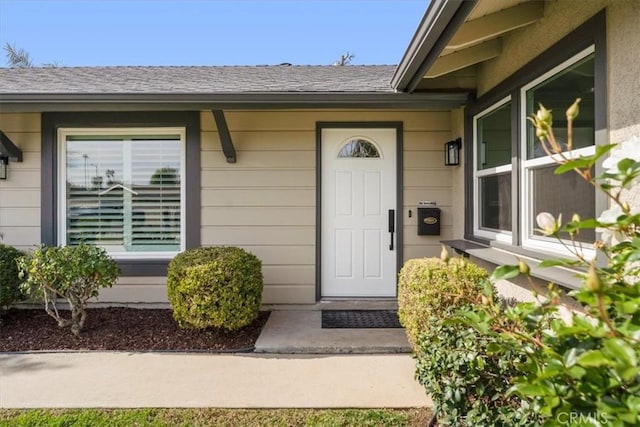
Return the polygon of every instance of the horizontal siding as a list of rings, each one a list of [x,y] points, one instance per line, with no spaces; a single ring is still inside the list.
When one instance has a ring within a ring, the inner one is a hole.
[[[294,131],[282,129],[275,132],[232,130],[231,135],[236,151],[242,152],[261,151],[279,151],[302,150],[311,152],[315,152],[315,130],[301,131]],[[212,151],[222,152],[217,131],[201,131],[201,144],[203,152]],[[258,139],[256,136],[256,132],[262,133]]]
[[[0,180],[0,242],[23,250],[32,249],[40,243],[40,221],[41,217],[40,204],[40,114],[6,113],[0,113],[0,128],[8,137],[23,153],[23,162],[10,162],[8,169],[8,180]]]
[[[315,169],[315,152],[306,150],[292,150],[288,151],[260,150],[253,151],[238,150],[236,152],[237,164],[241,162],[242,168],[251,168],[272,169],[276,168],[281,170],[294,169]],[[201,157],[201,162],[203,170],[209,170],[226,169],[227,165],[226,159],[221,151],[203,151]]]
[[[315,302],[316,210],[316,122],[367,121],[398,121],[404,124],[404,226],[403,230],[405,259],[423,256],[436,256],[440,250],[439,240],[453,236],[452,185],[452,169],[443,166],[443,144],[452,138],[450,113],[445,111],[422,112],[418,111],[282,111],[229,111],[225,113],[237,155],[237,163],[229,164],[222,152],[216,127],[210,112],[201,112],[201,241],[202,245],[232,245],[242,247],[256,254],[263,261],[265,281],[264,303],[311,303]],[[24,152],[24,162],[10,164],[9,180],[0,182],[0,233],[4,233],[4,242],[25,249],[31,248],[40,242],[40,114],[0,114],[0,127]],[[123,277],[116,286],[101,293],[101,302],[166,302],[166,278]],[[443,211],[441,236],[416,236],[415,208],[420,200],[434,200]]]
[[[405,127],[404,138],[404,149],[415,154],[419,154],[424,151],[432,151],[440,153],[440,158],[444,160],[444,143],[452,139],[451,130],[441,131],[431,131],[427,130],[419,131],[408,131]],[[443,162],[439,164],[442,166]]]
[[[235,169],[218,169],[214,170],[202,169],[201,182],[203,188],[262,188],[267,187],[271,188],[276,187],[310,187],[311,192],[315,187],[315,169],[290,170],[264,169],[247,169],[239,166]]]
[[[296,227],[288,226],[241,226],[231,227],[224,225],[217,226],[208,226],[202,227],[201,240],[203,246],[218,245],[261,246],[269,246],[276,245],[280,246],[295,245],[315,245],[315,226],[300,226]]]
[[[40,226],[0,226],[0,232],[3,236],[2,241],[3,244],[10,245],[22,250],[30,250],[39,245],[40,239]]]
[[[96,302],[102,304],[130,304],[145,303],[168,304],[166,285],[166,279],[162,277],[164,284],[156,284],[152,282],[135,284],[117,284],[111,288],[106,288],[101,290]]]
[[[265,304],[273,303],[282,304],[312,304],[316,302],[316,291],[315,284],[311,285],[302,285],[298,284],[294,285],[286,285],[272,284],[265,287],[263,291],[263,300]]]
[[[302,265],[307,266],[315,264],[315,245],[291,245],[287,246],[281,245],[269,245],[259,246],[243,245],[244,249],[256,255],[261,260],[263,264],[273,266]]]
[[[16,133],[41,132],[41,118],[39,113],[0,113],[0,128],[7,135]]]
[[[404,172],[405,258],[438,254],[440,249],[439,240],[452,234],[451,203],[452,170],[443,166],[443,145],[451,138],[450,112],[382,111],[229,111],[225,113],[237,156],[237,164],[228,164],[222,152],[215,124],[210,112],[201,113],[202,141],[202,231],[202,245],[237,245],[254,252],[263,261],[265,276],[264,303],[310,303],[315,301],[316,161],[316,121],[401,121],[404,126]],[[420,200],[435,200],[443,210],[443,234],[435,237],[416,236],[415,207]],[[413,218],[408,217],[408,209],[414,209]]]
[[[226,226],[246,226],[250,227],[259,226],[315,226],[315,207],[252,207],[206,207],[202,209],[202,226],[214,226],[223,224]]]
[[[6,188],[0,184],[0,209],[11,208],[40,208],[40,189],[25,189],[17,187]],[[9,167],[13,168],[13,164]]]
[[[448,132],[450,128],[450,113],[446,111],[421,112],[401,110],[390,111],[350,110],[325,111],[321,110],[299,110],[281,111],[274,110],[270,111],[226,111],[225,115],[230,132],[239,131],[268,131],[279,132],[284,130],[289,131],[314,131],[316,121],[402,121],[406,131],[443,131]],[[215,131],[216,127],[211,112],[202,112],[201,117],[201,126],[203,131]]]
[[[274,188],[265,188],[258,191],[252,188],[230,188],[207,188],[202,190],[201,195],[201,202],[204,210],[208,207],[245,207],[249,208],[258,207],[315,207],[315,192],[305,188],[290,188],[286,187]]]
[[[440,240],[453,238],[452,186],[453,174],[452,168],[444,166],[444,143],[452,139],[450,127],[450,115],[445,118],[438,116],[441,121],[433,128],[422,132],[410,131],[405,133],[405,140],[403,157],[404,165],[404,202],[403,255],[404,261],[415,258],[438,256],[441,250]],[[417,213],[416,209],[419,202],[426,200],[436,202],[441,211],[441,234],[437,236],[417,236]]]

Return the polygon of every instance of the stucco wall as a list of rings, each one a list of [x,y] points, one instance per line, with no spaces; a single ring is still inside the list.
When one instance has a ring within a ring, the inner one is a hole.
[[[606,8],[607,36],[608,104],[610,138],[612,142],[624,140],[630,136],[640,134],[640,77],[640,3],[636,0],[592,0],[586,1],[570,0],[546,1],[543,18],[534,24],[515,31],[504,38],[502,52],[499,57],[481,64],[478,68],[478,96],[484,94],[525,64],[543,53],[548,48],[601,10]]]
[[[609,1],[603,0],[562,0],[558,1],[545,1],[544,17],[535,23],[512,32],[503,38],[502,50],[499,56],[483,63],[478,66],[478,96],[481,96],[531,60],[542,54],[552,45],[579,26],[606,6]]]
[[[640,1],[615,1],[609,6],[607,14],[608,34],[607,41],[608,45],[609,75],[609,101],[610,119],[609,126],[612,131],[612,138],[621,140],[633,134],[640,135],[640,14]]]
[[[633,136],[640,138],[640,1],[613,1],[608,10],[607,20],[608,30],[608,65],[609,129],[611,142],[622,142]],[[625,199],[633,206],[640,208],[640,187],[625,194]]]

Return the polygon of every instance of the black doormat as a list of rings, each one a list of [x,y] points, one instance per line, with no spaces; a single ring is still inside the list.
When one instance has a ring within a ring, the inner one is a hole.
[[[322,310],[322,328],[402,328],[398,318],[397,311],[393,310]]]

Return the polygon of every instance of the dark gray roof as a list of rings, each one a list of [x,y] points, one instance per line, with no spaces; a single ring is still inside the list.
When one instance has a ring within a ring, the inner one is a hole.
[[[315,92],[386,93],[393,92],[390,81],[396,67],[392,65],[372,66],[279,66],[155,66],[133,67],[88,67],[0,68],[0,94],[198,94]]]

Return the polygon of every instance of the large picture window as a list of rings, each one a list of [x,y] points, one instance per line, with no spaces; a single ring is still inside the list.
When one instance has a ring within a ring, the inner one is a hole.
[[[59,156],[59,243],[69,245],[86,243],[102,247],[115,257],[170,257],[185,248],[184,181],[185,128],[158,128],[84,129],[62,128],[58,130]]]

